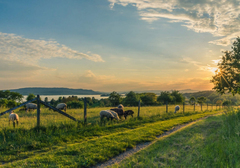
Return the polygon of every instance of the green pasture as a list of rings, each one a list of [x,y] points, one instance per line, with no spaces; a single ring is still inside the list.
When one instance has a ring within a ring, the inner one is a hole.
[[[66,123],[70,124],[74,124],[76,122],[62,115],[57,112],[52,111],[47,108],[43,107],[41,107],[40,124],[41,126],[45,126],[47,127],[53,125],[66,124]],[[37,122],[36,114],[36,110],[27,113],[24,111],[19,111],[18,109],[14,111],[19,115],[20,119],[18,128],[30,129],[35,127]],[[150,106],[140,107],[140,117],[147,118],[161,115],[166,114],[166,106],[164,105],[162,106]],[[95,124],[99,124],[100,120],[99,113],[102,110],[111,109],[111,107],[100,107],[96,108],[88,108],[87,111],[87,122],[90,123]],[[83,121],[84,115],[84,113],[83,109],[67,109],[67,113],[72,116],[76,118],[78,120]],[[4,114],[6,115],[0,116],[0,130],[3,128],[9,128],[8,119],[8,114]],[[185,105],[184,110],[185,113],[190,113],[194,112],[194,106],[190,105]],[[125,107],[124,110],[128,110],[130,109],[134,111],[134,116],[136,119],[138,111],[138,107]],[[209,106],[207,107],[206,105],[202,107],[203,112],[207,110],[207,108],[210,110],[215,110],[216,106],[213,107]],[[169,105],[168,107],[168,111],[169,113],[174,112],[175,105]],[[195,112],[201,112],[201,107],[199,106],[195,106]],[[182,114],[183,110],[183,105],[180,105],[180,110],[177,112]],[[0,113],[8,109],[6,109],[0,108]],[[127,120],[128,120],[133,117],[129,116],[128,116]],[[122,122],[126,119],[122,118],[123,121],[119,121]],[[11,122],[10,128],[12,127],[12,123]],[[219,107],[216,108],[219,109]]]
[[[240,129],[240,110],[236,110],[222,115],[210,117],[205,120],[198,122],[193,125],[179,131],[169,136],[162,138],[147,148],[122,161],[120,164],[116,164],[110,167],[117,168],[128,168],[132,167],[137,168],[162,167],[183,167],[181,168],[194,167],[240,167],[240,149],[239,145],[240,135],[239,131]]]
[[[20,115],[20,124],[18,128],[13,129],[12,125],[8,126],[7,115],[1,117],[0,142],[0,165],[8,167],[32,167],[36,166],[51,167],[88,167],[107,160],[112,157],[124,151],[128,148],[131,148],[140,143],[154,140],[156,136],[170,129],[174,126],[195,120],[208,115],[219,113],[220,111],[188,112],[183,113],[179,111],[176,115],[172,112],[167,113],[164,111],[164,107],[141,107],[141,111],[140,118],[137,118],[135,113],[134,118],[130,117],[126,120],[116,121],[106,121],[100,124],[98,115],[100,111],[108,108],[96,108],[88,109],[88,121],[92,123],[92,124],[85,126],[69,119],[55,112],[52,112],[47,109],[41,108],[41,127],[38,129],[34,127],[36,124],[36,112],[31,112],[27,113],[14,111]],[[75,117],[83,118],[83,114],[79,112],[82,109],[70,109],[66,112]],[[125,109],[132,109],[136,112],[137,108],[130,107]]]

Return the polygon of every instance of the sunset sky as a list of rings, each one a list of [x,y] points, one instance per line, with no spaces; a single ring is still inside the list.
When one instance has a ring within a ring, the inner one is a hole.
[[[213,86],[210,82],[218,61],[222,55],[222,51],[230,50],[233,40],[240,35],[240,0],[234,0],[105,0],[43,0],[39,1],[25,0],[0,0],[0,90],[28,87],[60,87],[90,89],[97,91],[164,90],[178,89],[211,90]]]

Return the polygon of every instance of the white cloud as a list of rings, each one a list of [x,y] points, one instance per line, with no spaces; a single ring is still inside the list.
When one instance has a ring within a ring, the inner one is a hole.
[[[240,1],[238,0],[181,0],[108,0],[110,3],[110,7],[113,8],[115,4],[125,6],[130,5],[135,6],[138,10],[142,20],[146,21],[151,22],[155,21],[161,18],[165,18],[169,19],[169,22],[182,22],[184,26],[196,32],[207,32],[212,34],[215,36],[223,37],[221,39],[209,42],[217,45],[221,45],[226,46],[231,44],[233,38],[236,38],[240,33]]]
[[[198,68],[197,70],[205,71],[209,71],[210,72],[215,73],[215,72],[217,68],[216,66],[212,66],[208,64],[206,65],[202,65],[202,63],[195,61],[194,62],[191,58],[187,57],[184,57],[183,60],[185,62],[193,65],[197,67]],[[216,65],[217,61],[220,61],[218,60],[212,60],[213,62],[212,64]]]
[[[25,64],[18,61],[11,61],[0,59],[0,78],[11,78],[22,77],[20,78],[32,76],[40,71],[45,70],[52,71],[55,69],[44,68],[46,67],[41,67],[33,65]]]
[[[213,64],[218,65],[218,63],[223,59],[218,59],[216,60],[212,60]]]
[[[116,80],[115,76],[99,75],[95,75],[91,70],[87,70],[81,75],[80,75],[78,82],[87,83],[94,83],[92,84],[97,85],[101,83],[107,83],[111,81],[112,83],[115,79]]]
[[[82,53],[72,49],[64,45],[59,44],[57,41],[51,40],[45,41],[47,40],[39,40],[24,38],[20,36],[13,34],[1,33],[0,31],[0,59],[2,59],[10,61],[18,61],[23,63],[33,65],[31,64],[37,65],[37,62],[41,59],[49,59],[55,57],[59,57],[71,59],[80,59],[84,58],[95,62],[104,62],[100,55],[96,54],[92,54],[88,53],[89,54]]]

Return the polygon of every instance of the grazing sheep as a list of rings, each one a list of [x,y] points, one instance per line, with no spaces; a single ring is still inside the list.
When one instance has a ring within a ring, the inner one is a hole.
[[[113,108],[115,109],[109,109],[112,111],[116,112],[120,118],[124,115],[124,113],[123,109],[117,108]]]
[[[119,104],[117,108],[124,109],[124,106],[121,104]]]
[[[118,114],[115,112],[110,110],[110,111],[114,117],[115,119],[120,120]]]
[[[13,127],[15,128],[15,119],[18,126],[19,117],[18,114],[14,113],[13,112],[15,111],[11,111],[9,115],[9,124],[10,126],[10,121],[14,122],[13,123]]]
[[[32,110],[37,109],[37,104],[33,103],[29,103],[27,104],[26,105],[26,112],[28,112],[28,110]]]
[[[134,112],[132,110],[128,110],[124,112],[124,114],[125,120],[129,114],[130,115],[133,117]]]
[[[178,105],[176,106],[175,107],[175,112],[173,113],[175,113],[180,110],[180,106]]]
[[[115,111],[107,110],[103,110],[100,112],[100,116],[101,120],[105,117],[109,120],[110,117],[111,121],[113,118],[114,120],[114,118],[118,120],[119,119],[117,113],[113,112]]]
[[[64,110],[66,113],[67,106],[68,105],[64,103],[60,103],[55,107],[60,110]]]

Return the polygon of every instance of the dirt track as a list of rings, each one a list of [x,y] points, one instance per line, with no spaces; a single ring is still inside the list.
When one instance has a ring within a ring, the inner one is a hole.
[[[181,125],[174,127],[170,130],[165,132],[157,137],[157,139],[151,142],[148,142],[136,145],[136,147],[132,149],[129,149],[117,156],[112,158],[109,160],[105,162],[92,167],[93,168],[104,168],[108,166],[110,166],[116,163],[119,163],[126,158],[129,157],[134,154],[154,143],[160,139],[161,138],[169,135],[176,132],[181,129],[183,129],[194,124],[195,123],[199,121],[215,115],[210,115],[189,123]],[[217,115],[219,115],[218,114],[214,114]],[[220,114],[222,113],[218,113]]]

